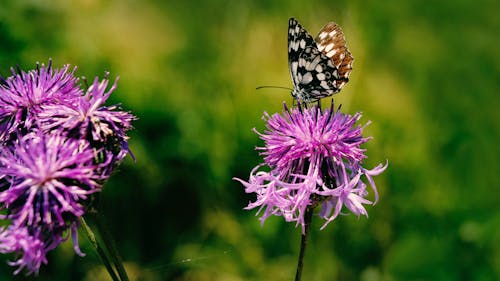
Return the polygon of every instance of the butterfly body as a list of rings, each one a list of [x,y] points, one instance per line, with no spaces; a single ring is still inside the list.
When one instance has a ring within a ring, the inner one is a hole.
[[[348,82],[350,73],[352,69],[353,58],[346,45],[344,36],[339,26],[332,22],[324,26],[315,39],[299,24],[297,20],[290,18],[289,22],[288,37],[288,45],[289,67],[292,80],[294,87],[291,94],[297,100],[303,102],[311,102],[326,97],[330,96],[340,91],[344,85]]]

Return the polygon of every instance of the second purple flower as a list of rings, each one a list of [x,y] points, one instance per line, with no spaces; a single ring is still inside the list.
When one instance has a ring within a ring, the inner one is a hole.
[[[348,115],[334,109],[333,104],[329,109],[322,110],[319,106],[289,108],[285,107],[283,114],[265,115],[266,131],[262,133],[257,132],[266,145],[257,148],[264,157],[264,163],[255,167],[250,174],[249,181],[235,178],[245,186],[245,192],[257,195],[256,201],[249,203],[246,209],[259,208],[263,213],[260,219],[262,223],[271,215],[283,216],[286,221],[295,222],[305,228],[304,216],[307,208],[321,206],[320,216],[325,219],[324,227],[339,215],[343,207],[358,215],[367,215],[364,204],[374,204],[379,197],[372,177],[382,173],[388,165],[381,164],[371,170],[363,167],[363,161],[366,157],[365,150],[360,146],[371,139],[362,135],[364,126],[356,125],[362,114]],[[367,181],[375,195],[375,201],[369,201],[366,197],[369,191],[365,182]]]

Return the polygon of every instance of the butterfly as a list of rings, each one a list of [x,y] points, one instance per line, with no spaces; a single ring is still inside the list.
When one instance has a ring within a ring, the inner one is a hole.
[[[290,17],[288,31],[288,60],[290,73],[294,87],[291,94],[294,98],[300,102],[312,102],[339,92],[348,81],[352,69],[353,57],[346,45],[346,41],[343,33],[340,27],[334,22],[330,22],[323,27],[315,39],[300,25],[296,19]]]

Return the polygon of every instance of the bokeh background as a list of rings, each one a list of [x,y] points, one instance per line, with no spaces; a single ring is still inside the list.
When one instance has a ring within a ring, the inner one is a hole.
[[[11,66],[17,65],[26,70],[34,68],[37,61],[46,63],[51,57],[58,68],[67,63],[78,66],[77,75],[92,78],[108,71],[121,80],[109,103],[120,103],[139,117],[129,143],[138,161],[126,160],[105,187],[100,203],[132,281],[147,280],[293,280],[301,231],[278,217],[269,218],[262,228],[253,211],[241,210],[254,196],[244,194],[243,189],[232,177],[247,179],[251,168],[262,161],[254,147],[262,143],[251,128],[263,129],[262,113],[282,111],[282,102],[290,103],[291,97],[287,91],[268,89],[256,91],[255,87],[263,85],[291,86],[287,63],[287,25],[289,16],[296,17],[312,35],[330,20],[342,25],[355,60],[351,81],[335,99],[347,113],[364,112],[363,122],[373,120],[365,134],[375,136],[367,145],[367,168],[389,159],[388,171],[375,179],[382,198],[376,206],[368,207],[369,219],[343,215],[321,232],[321,220],[314,221],[305,260],[303,280],[361,280],[365,281],[420,280],[500,280],[500,149],[500,51],[500,6],[497,0],[379,1],[238,1],[228,0],[188,1],[78,0],[74,1],[2,0],[0,6],[0,74],[9,76]],[[0,280],[110,280],[83,232],[79,242],[87,257],[77,257],[68,242],[50,253],[48,266],[43,266],[38,277],[11,276],[13,269],[4,264],[10,256],[1,256]]]

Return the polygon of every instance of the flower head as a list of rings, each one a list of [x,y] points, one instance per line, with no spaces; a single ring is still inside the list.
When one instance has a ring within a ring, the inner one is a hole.
[[[52,226],[48,228],[66,227],[84,214],[84,202],[89,195],[100,190],[100,177],[93,172],[103,164],[96,164],[94,160],[95,154],[86,142],[66,138],[57,134],[46,135],[33,133],[20,138],[15,145],[0,150],[0,174],[3,178],[2,192],[0,192],[0,204],[2,208],[9,210],[7,217],[13,220],[15,224],[33,226],[41,225]]]
[[[46,263],[45,254],[72,236],[75,253],[83,255],[78,246],[77,229],[80,224],[80,219],[93,204],[92,195],[100,191],[103,183],[110,175],[112,171],[129,152],[126,132],[132,128],[131,123],[135,118],[132,114],[120,110],[119,106],[104,106],[105,101],[116,87],[116,81],[110,89],[106,90],[109,82],[107,78],[100,81],[96,78],[93,84],[85,92],[77,84],[78,80],[74,75],[74,70],[69,72],[69,66],[53,70],[50,62],[48,67],[42,66],[27,72],[19,71],[1,82],[0,89],[0,203],[1,219],[10,221],[8,227],[0,229],[0,253],[15,253],[17,259],[11,265],[18,266],[16,273],[26,267],[29,273],[37,272],[42,263]]]
[[[47,263],[45,254],[56,247],[68,238],[70,233],[73,238],[74,251],[79,255],[84,256],[78,247],[77,229],[89,203],[91,194],[100,191],[104,177],[97,171],[110,164],[105,162],[96,162],[95,150],[85,141],[67,138],[60,134],[43,134],[39,129],[26,135],[21,136],[13,143],[8,146],[4,146],[0,151],[0,210],[7,211],[0,218],[12,221],[8,228],[0,230],[0,253],[15,253],[18,259],[8,264],[19,267],[14,273],[16,274],[24,268],[30,273],[37,272],[42,263]]]
[[[13,75],[3,80],[0,86],[0,123],[7,124],[3,126],[1,134],[9,134],[20,128],[29,128],[35,123],[37,114],[41,111],[41,107],[45,105],[56,104],[72,104],[82,93],[81,89],[77,86],[78,79],[74,76],[75,67],[71,71],[69,65],[64,66],[63,68],[54,70],[50,61],[48,66],[38,64],[36,69],[25,72],[20,70],[16,71],[12,69]]]
[[[307,208],[322,205],[320,216],[327,220],[323,227],[336,218],[344,206],[358,216],[367,214],[363,204],[373,204],[366,198],[368,191],[362,178],[366,178],[375,194],[375,203],[378,197],[377,190],[372,177],[384,171],[387,166],[378,165],[374,170],[367,170],[362,165],[362,161],[366,158],[365,151],[360,146],[371,139],[362,136],[363,126],[355,125],[361,117],[360,113],[351,116],[334,109],[333,102],[331,108],[324,110],[317,106],[306,108],[295,108],[289,109],[285,106],[284,114],[265,115],[266,125],[267,130],[263,133],[256,132],[265,143],[264,147],[258,147],[264,157],[265,164],[261,164],[253,169],[247,182],[237,178],[244,186],[247,193],[253,193],[257,194],[257,200],[249,204],[246,208],[251,209],[258,207],[265,210],[261,218],[261,222],[271,215],[283,216],[286,221],[293,221],[302,226],[304,231],[304,215]],[[262,166],[267,166],[269,171],[260,170]]]
[[[267,131],[263,134],[257,132],[266,143],[265,147],[259,147],[265,157],[265,161],[268,166],[282,169],[294,164],[296,160],[308,158],[318,157],[322,159],[330,159],[339,164],[343,162],[356,163],[361,161],[366,157],[364,154],[365,150],[360,148],[360,145],[368,141],[370,138],[363,138],[361,134],[363,127],[355,126],[356,122],[362,117],[360,113],[350,116],[334,110],[333,107],[322,112],[319,107],[305,108],[294,108],[290,111],[285,107],[284,115],[274,114],[273,116],[265,115],[265,119],[267,119]]]
[[[107,106],[103,105],[116,88],[117,84],[116,81],[108,91],[106,90],[110,80],[106,79],[99,81],[96,77],[93,83],[82,97],[74,104],[66,104],[62,106],[54,105],[48,105],[44,107],[44,111],[39,116],[43,125],[44,130],[61,129],[72,133],[74,137],[85,138],[89,137],[90,140],[98,142],[106,142],[107,139],[112,137],[125,138],[127,131],[132,128],[131,122],[136,119],[133,115],[128,112],[120,111],[119,105]]]
[[[41,126],[44,131],[50,131],[57,130],[65,132],[70,138],[85,139],[91,143],[93,147],[103,148],[105,153],[109,153],[116,163],[120,160],[129,152],[127,142],[128,138],[126,132],[132,128],[131,122],[137,118],[128,112],[121,111],[119,105],[105,106],[104,104],[113,91],[116,89],[117,83],[116,81],[107,92],[109,81],[107,78],[100,81],[96,77],[92,85],[87,89],[86,93],[82,96],[73,104],[68,104],[60,105],[50,104],[43,107],[43,111],[39,115]]]

